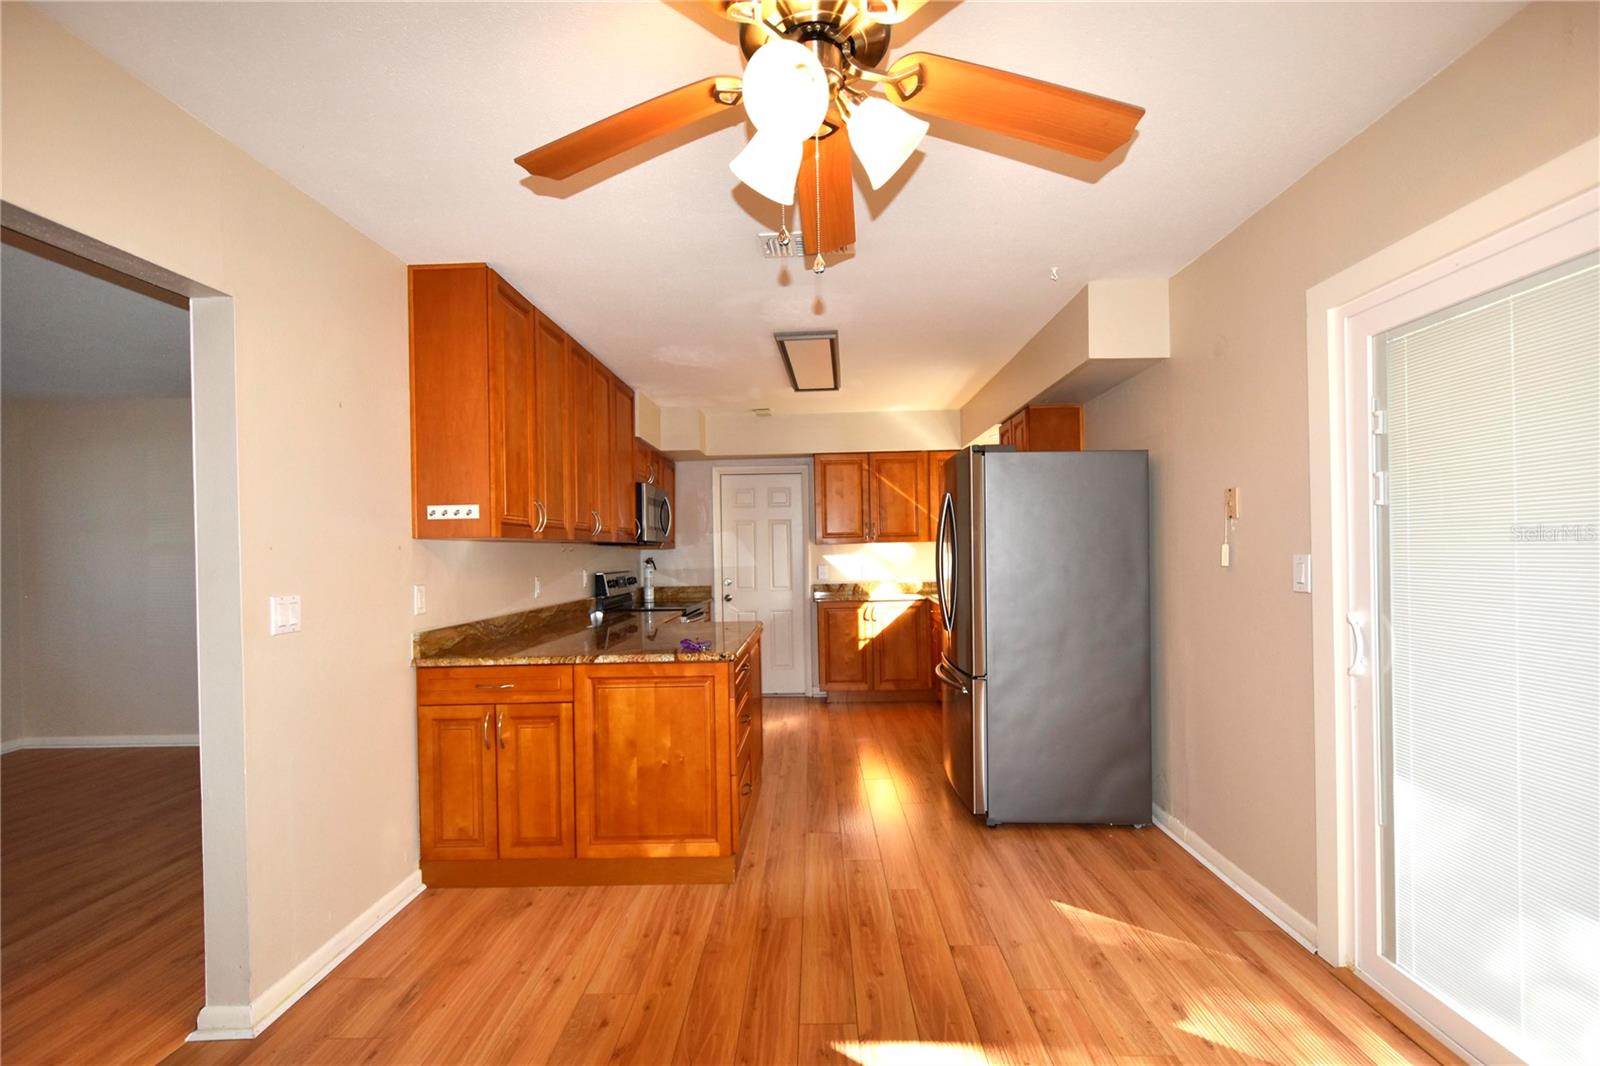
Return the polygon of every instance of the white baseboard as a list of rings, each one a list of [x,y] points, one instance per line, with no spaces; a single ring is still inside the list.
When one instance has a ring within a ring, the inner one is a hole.
[[[1158,806],[1154,810],[1154,819],[1157,826],[1227,885],[1309,951],[1315,952],[1316,924],[1289,906],[1170,813]]]
[[[123,748],[136,747],[196,747],[199,743],[198,734],[165,734],[161,735],[102,735],[35,737],[16,738],[0,744],[0,754],[29,749]]]
[[[340,964],[351,953],[381,928],[424,890],[419,871],[413,871],[284,976],[248,1004],[228,1005],[208,1005],[197,1015],[196,1028],[186,1039],[190,1042],[248,1039],[258,1036]]]

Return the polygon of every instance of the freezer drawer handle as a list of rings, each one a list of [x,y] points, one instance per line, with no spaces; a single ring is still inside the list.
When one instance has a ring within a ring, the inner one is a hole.
[[[970,694],[970,690],[961,678],[942,660],[935,666],[935,673],[939,680],[949,687],[957,689],[964,695]]]

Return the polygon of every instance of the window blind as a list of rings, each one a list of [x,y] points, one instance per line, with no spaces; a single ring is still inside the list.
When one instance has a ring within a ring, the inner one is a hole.
[[[1383,444],[1389,504],[1379,509],[1378,566],[1383,647],[1378,697],[1386,704],[1389,773],[1386,956],[1506,1046],[1531,1061],[1600,1061],[1600,267],[1589,257],[1377,337],[1377,385],[1388,422]]]

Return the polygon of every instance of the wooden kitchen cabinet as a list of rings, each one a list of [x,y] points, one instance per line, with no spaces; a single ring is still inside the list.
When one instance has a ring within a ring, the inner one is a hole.
[[[716,856],[731,851],[731,812],[727,781],[732,772],[727,675],[714,664],[645,664],[593,665],[582,670],[577,698],[577,735],[582,738],[576,753],[578,855],[591,858],[630,858]]]
[[[764,747],[759,635],[732,661],[461,667],[426,667],[418,670],[418,760],[424,881],[430,885],[656,883],[731,880],[760,785]]]
[[[859,602],[824,601],[817,603],[819,664],[819,685],[827,692],[868,691],[872,688],[872,667],[866,604]]]
[[[868,541],[869,489],[869,455],[865,453],[840,453],[814,456],[815,534],[817,543],[852,543]]]
[[[1083,449],[1083,413],[1080,405],[1062,405],[1034,404],[1021,409],[1002,422],[1000,428],[1000,443],[1012,445],[1021,451],[1077,451]]]
[[[411,370],[413,536],[420,538],[516,539],[635,544],[633,462],[634,394],[632,389],[485,264],[413,265],[409,271]]]
[[[633,472],[634,452],[634,392],[622,380],[612,375],[611,383],[612,482],[611,486],[612,526],[612,542],[632,544],[637,542],[638,530]]]
[[[497,705],[496,710],[497,814],[499,829],[499,858],[566,858],[575,855],[573,744],[573,703],[558,703]]]
[[[877,541],[925,541],[932,538],[927,507],[928,453],[919,451],[821,454],[814,457],[816,537],[817,543],[857,543]]]
[[[870,521],[869,536],[873,541],[926,541],[931,539],[926,497],[928,456],[925,451],[872,453],[869,462],[870,483],[869,504]]]
[[[539,522],[535,529],[539,539],[562,541],[574,539],[575,514],[574,475],[575,464],[572,389],[574,372],[572,347],[566,334],[551,320],[539,313],[535,330],[536,395],[535,436],[535,501]]]
[[[818,603],[819,685],[829,693],[886,693],[928,692],[933,689],[932,624],[929,601],[920,600],[826,601]]]
[[[421,858],[426,859],[496,859],[499,850],[497,820],[498,811],[496,765],[491,738],[494,710],[492,705],[420,706],[418,716],[418,746],[420,797]]]
[[[929,540],[937,539],[937,527],[945,493],[944,468],[946,461],[957,453],[956,451],[933,451],[928,453],[927,504],[927,512],[930,520],[929,533]]]

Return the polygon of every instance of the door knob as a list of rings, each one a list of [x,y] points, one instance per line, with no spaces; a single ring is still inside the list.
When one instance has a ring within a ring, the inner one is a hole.
[[[722,583],[724,587],[731,587],[733,584],[733,580],[730,576],[726,578],[724,578]]]

